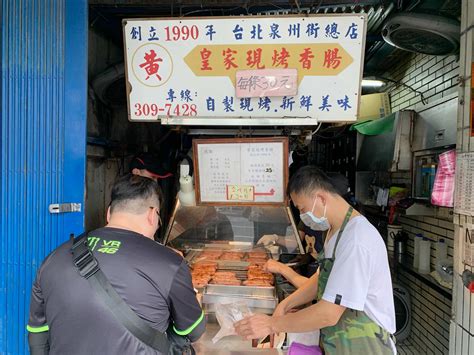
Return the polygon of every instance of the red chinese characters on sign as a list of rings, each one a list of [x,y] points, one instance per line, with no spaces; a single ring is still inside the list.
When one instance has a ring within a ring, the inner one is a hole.
[[[236,50],[232,50],[231,48],[227,48],[226,50],[223,50],[224,62],[224,66],[226,70],[229,70],[231,67],[236,68],[239,66],[235,63],[235,59],[236,60],[234,56],[237,52]]]
[[[209,44],[196,46],[184,59],[189,68],[196,74],[216,76],[220,75],[229,76],[234,75],[236,70],[252,70],[283,69],[296,68],[302,72],[298,77],[299,82],[304,76],[327,75],[337,75],[352,63],[352,58],[338,43],[318,44],[305,43],[303,44],[295,44],[275,45],[269,44],[237,45],[217,45]],[[158,51],[159,56],[168,64],[165,55]],[[164,71],[160,68],[160,75]]]
[[[209,59],[212,53],[211,51],[205,48],[204,48],[200,51],[201,59],[201,70],[212,70],[212,68],[209,64]]]
[[[335,49],[329,49],[325,51],[323,66],[334,69],[338,68],[341,63],[341,61],[342,57],[338,55],[338,48],[333,48]]]
[[[274,50],[274,53],[272,57],[273,66],[275,67],[279,67],[288,68],[288,58],[290,57],[290,53],[284,48],[283,47],[279,53],[277,50]]]
[[[262,49],[260,48],[255,49],[257,50],[251,50],[247,51],[247,65],[249,68],[264,69],[266,65],[262,65],[261,60],[262,62]]]
[[[158,72],[160,66],[161,65],[157,63],[163,62],[163,59],[158,57],[156,53],[152,48],[149,53],[145,53],[144,59],[145,61],[138,66],[141,68],[143,68],[147,71],[145,72],[149,75],[144,80],[148,80],[150,76],[154,75],[161,81],[162,79]]]
[[[314,56],[311,49],[309,48],[305,48],[303,52],[300,55],[300,57],[299,62],[302,63],[302,68],[305,69],[311,69],[312,61],[313,58],[314,60]]]

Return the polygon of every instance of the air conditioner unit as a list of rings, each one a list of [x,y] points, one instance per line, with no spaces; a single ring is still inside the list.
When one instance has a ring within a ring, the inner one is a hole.
[[[453,19],[435,15],[416,13],[402,13],[389,18],[385,24],[382,31],[382,36],[386,42],[398,48],[409,51],[431,55],[445,55],[457,53],[459,48],[460,30],[460,25],[458,21]]]

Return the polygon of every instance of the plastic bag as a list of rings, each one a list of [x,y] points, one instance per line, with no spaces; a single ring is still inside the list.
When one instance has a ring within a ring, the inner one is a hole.
[[[439,165],[436,173],[431,195],[431,202],[433,205],[447,207],[453,207],[454,197],[455,176],[456,156],[455,150],[451,150],[439,155]]]
[[[232,335],[236,335],[234,323],[241,320],[246,317],[252,315],[252,313],[245,301],[239,301],[234,303],[226,304],[221,304],[219,303],[215,305],[215,312],[217,320],[221,328],[220,329],[217,334],[213,337],[212,341],[214,344],[224,337]]]

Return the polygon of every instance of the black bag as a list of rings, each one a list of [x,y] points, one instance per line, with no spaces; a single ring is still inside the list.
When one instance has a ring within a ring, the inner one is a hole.
[[[160,332],[149,325],[134,312],[123,300],[110,283],[106,276],[100,268],[97,260],[87,245],[87,233],[84,233],[77,238],[71,235],[71,240],[72,244],[71,251],[73,258],[73,262],[81,276],[87,279],[91,287],[110,310],[117,320],[138,339],[147,345],[159,351],[163,354],[176,355],[194,355],[195,352],[188,337],[184,337],[176,334],[170,326],[166,333]]]

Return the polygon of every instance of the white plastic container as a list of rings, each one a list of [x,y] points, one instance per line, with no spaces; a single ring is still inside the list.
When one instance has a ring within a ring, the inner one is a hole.
[[[387,250],[393,252],[395,249],[395,238],[397,234],[402,232],[402,226],[389,224],[388,226],[387,224]]]
[[[193,186],[193,178],[189,175],[184,177],[180,177],[179,181],[180,185],[180,189],[178,192],[178,197],[180,201],[180,203],[184,206],[195,206],[196,204],[194,187]]]
[[[437,243],[436,246],[436,256],[437,262],[443,260],[445,260],[447,257],[447,244],[443,238],[440,238]]]
[[[419,263],[418,271],[423,274],[427,274],[430,273],[430,258],[431,242],[426,238],[422,238],[424,239],[420,241],[419,250],[420,250]]]
[[[414,252],[413,267],[416,269],[420,268],[419,267],[420,246],[420,242],[421,242],[423,238],[421,234],[416,234],[414,240]]]

